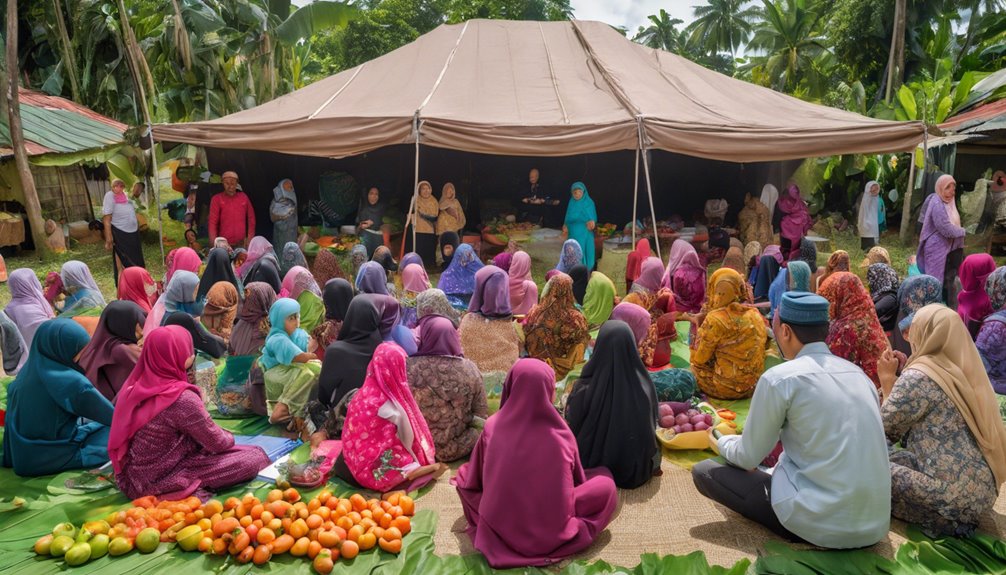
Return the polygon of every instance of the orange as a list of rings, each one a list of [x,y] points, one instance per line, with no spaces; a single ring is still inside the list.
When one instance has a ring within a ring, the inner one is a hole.
[[[336,526],[331,529],[336,532],[341,540],[345,540],[348,536],[348,532],[344,529],[342,527]]]
[[[303,556],[307,555],[309,546],[311,542],[305,537],[301,537],[303,538],[298,539],[290,549],[290,554],[294,556]]]
[[[263,505],[257,504],[250,508],[250,515],[253,519],[257,519],[261,518],[262,514],[265,509]]]
[[[268,492],[266,499],[267,502],[272,502],[277,501],[283,499],[284,493],[281,489],[273,489]]]
[[[339,518],[336,522],[336,526],[337,525],[348,531],[348,530],[352,528],[355,523],[348,516],[344,516]]]
[[[365,551],[371,549],[377,545],[377,537],[372,533],[366,533],[361,535],[358,541],[359,548]]]
[[[363,496],[357,493],[350,496],[350,502],[352,506],[355,511],[361,511],[367,508],[367,503]]]
[[[197,549],[203,553],[207,553],[211,551],[213,547],[214,540],[210,537],[204,537],[199,541]]]
[[[301,497],[299,491],[295,488],[290,487],[283,494],[283,498],[290,503],[294,503],[300,500]]]
[[[226,533],[231,533],[240,526],[238,520],[232,517],[230,518],[223,519],[213,526],[213,532],[215,536],[219,537]]]
[[[316,497],[308,502],[307,507],[309,511],[313,512],[323,505]]]
[[[245,548],[240,552],[236,556],[236,561],[241,564],[249,563],[254,558],[255,548],[250,546]]]
[[[260,530],[259,529],[256,540],[259,545],[267,545],[275,541],[276,537],[275,533],[272,529],[264,528]]]
[[[411,522],[408,516],[402,516],[395,519],[392,523],[392,527],[396,528],[401,532],[403,536],[408,534],[411,530]]]
[[[394,506],[387,512],[389,513],[394,517],[398,517],[402,515],[403,515],[403,511],[401,507],[399,506]]]
[[[274,531],[279,531],[282,527],[282,520],[274,517],[271,521],[264,526]]]
[[[218,513],[222,513],[223,509],[223,505],[220,501],[215,499],[210,499],[203,507],[204,516],[210,517]]]
[[[241,502],[245,504],[247,507],[251,507],[262,502],[251,493],[247,493],[241,498]]]
[[[331,492],[327,490],[323,490],[316,498],[321,504],[325,504],[332,496]]]
[[[348,531],[347,535],[347,539],[354,542],[358,541],[360,536],[365,533],[365,528],[361,525],[355,525]]]
[[[385,529],[379,526],[377,526],[372,528],[369,532],[369,533],[373,533],[377,538],[380,538],[384,536]]]
[[[240,517],[240,521],[239,522],[242,527],[247,527],[251,525],[254,521],[250,515],[244,515]]]
[[[415,505],[414,500],[410,497],[403,494],[399,500],[398,506],[401,507],[403,514],[407,516],[413,516],[415,513]]]
[[[326,575],[332,571],[334,567],[334,563],[332,555],[328,553],[316,555],[313,561],[313,567],[316,572],[323,575]]]
[[[253,563],[256,565],[263,565],[271,559],[272,555],[272,548],[268,545],[261,545],[255,548],[253,556]]]
[[[381,538],[378,543],[381,549],[390,553],[396,554],[400,552],[402,547],[402,543],[401,539],[397,539],[392,541],[386,540],[385,538]]]
[[[318,535],[318,541],[324,548],[332,548],[339,544],[340,538],[338,534],[334,531],[321,531]]]
[[[290,524],[289,528],[285,531],[295,538],[299,538],[304,536],[308,533],[309,529],[309,525],[302,519],[298,519]]]
[[[323,522],[323,519],[320,515],[314,514],[308,516],[306,520],[306,524],[309,529],[315,529],[321,526]]]
[[[396,527],[392,527],[385,530],[382,538],[389,540],[395,540],[402,539],[402,534],[400,530]]]
[[[362,516],[358,511],[353,511],[347,514],[347,515],[353,524],[358,524],[362,520]]]
[[[381,527],[386,529],[390,527],[394,519],[394,517],[390,514],[384,514],[379,519],[378,523]]]
[[[226,555],[227,553],[228,542],[221,538],[217,538],[219,539],[214,539],[212,546],[212,551],[214,554],[219,556]]]
[[[394,491],[388,493],[384,495],[383,500],[387,501],[393,506],[399,504],[399,500],[403,492],[401,491]]]
[[[363,518],[371,518],[373,517],[373,513],[372,509],[366,509],[362,511],[358,514]]]
[[[273,554],[278,555],[283,554],[289,551],[295,543],[295,538],[286,533],[276,538],[271,545]]]
[[[308,546],[307,551],[307,556],[313,560],[320,552],[323,548],[321,544],[317,541],[311,541]]]
[[[357,543],[351,540],[347,540],[349,541],[344,541],[340,547],[340,552],[341,556],[348,560],[354,559],[358,554],[360,549]]]
[[[242,552],[247,548],[251,547],[251,540],[249,534],[242,530],[231,542],[228,548],[228,552],[232,555],[237,555]]]

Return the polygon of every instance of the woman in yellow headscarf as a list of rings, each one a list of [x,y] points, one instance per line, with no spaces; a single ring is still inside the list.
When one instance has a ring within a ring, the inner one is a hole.
[[[698,330],[691,347],[691,367],[699,387],[705,394],[718,399],[736,399],[750,397],[764,368],[767,334],[765,322],[758,310],[743,304],[747,293],[744,278],[731,268],[721,268],[714,273],[708,283],[708,313]]]
[[[453,183],[448,182],[443,186],[442,193],[439,203],[439,215],[436,224],[436,232],[438,236],[448,232],[454,232],[461,236],[463,229],[466,224],[466,217],[459,201],[457,200],[455,187]]]

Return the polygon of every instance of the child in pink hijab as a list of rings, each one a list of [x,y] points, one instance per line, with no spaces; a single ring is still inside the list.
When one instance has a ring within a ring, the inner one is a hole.
[[[499,411],[489,418],[468,462],[459,469],[454,480],[468,524],[467,531],[476,549],[482,553],[493,568],[500,569],[554,564],[589,547],[610,521],[617,506],[617,490],[610,472],[602,467],[586,470],[582,466],[575,436],[554,406],[555,372],[541,360],[526,358],[518,361],[509,372],[503,388]]]
[[[508,272],[511,310],[514,315],[527,315],[538,301],[538,289],[532,278],[531,271],[531,257],[525,252],[519,251],[513,254]]]

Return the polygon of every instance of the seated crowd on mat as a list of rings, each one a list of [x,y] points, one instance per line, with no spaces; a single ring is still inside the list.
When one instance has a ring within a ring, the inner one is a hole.
[[[220,239],[204,258],[187,246],[170,252],[163,279],[135,266],[120,271],[116,301],[106,302],[85,262],[68,261],[43,284],[32,269],[16,269],[9,275],[10,302],[0,314],[2,365],[11,375],[3,440],[3,465],[26,477],[97,467],[111,461],[118,487],[129,496],[209,497],[212,492],[251,480],[271,462],[262,448],[240,445],[210,417],[213,410],[228,416],[264,416],[282,432],[317,447],[327,440],[342,440],[331,472],[351,485],[381,492],[416,488],[443,475],[449,462],[465,461],[453,477],[473,543],[494,567],[547,565],[585,550],[613,518],[620,489],[636,489],[662,474],[655,373],[688,364],[698,393],[713,401],[752,398],[742,435],[708,436],[723,460],[704,460],[692,472],[697,491],[786,538],[829,548],[864,547],[885,538],[892,517],[907,520],[932,535],[969,535],[993,504],[1006,474],[1006,442],[997,393],[1006,391],[1006,270],[982,253],[961,259],[961,291],[946,308],[945,277],[919,274],[901,281],[885,249],[874,245],[862,267],[866,282],[851,270],[849,253],[837,251],[821,266],[793,185],[778,205],[786,245],[725,245],[714,262],[683,240],[674,241],[666,265],[642,238],[627,261],[627,295],[595,267],[592,238],[597,216],[583,183],[574,185],[558,264],[542,278],[532,277],[531,257],[513,242],[488,265],[457,234],[466,223],[450,185],[439,205],[423,182],[417,214],[417,250],[396,261],[374,232],[349,253],[350,269],[326,249],[309,261],[296,241],[285,242],[280,254],[261,236]],[[745,205],[749,233],[772,237],[769,211]],[[368,193],[360,227],[378,228],[383,209],[377,189]],[[438,236],[444,269],[435,283],[429,276]],[[777,347],[786,362],[765,370]],[[219,384],[204,386],[204,376],[219,369]],[[231,250],[230,239],[248,247]]]

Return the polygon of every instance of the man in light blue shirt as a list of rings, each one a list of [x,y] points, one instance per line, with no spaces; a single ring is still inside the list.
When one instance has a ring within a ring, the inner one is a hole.
[[[829,329],[828,301],[818,295],[804,292],[786,292],[773,321],[774,333],[782,355],[790,360],[765,372],[758,382],[742,435],[718,437],[715,446],[727,464],[710,459],[693,467],[693,480],[699,492],[788,538],[802,540],[826,548],[855,548],[873,545],[885,537],[889,530],[891,502],[890,471],[886,441],[875,386],[859,367],[832,354],[824,342]],[[784,451],[771,475],[755,468],[781,441]]]

